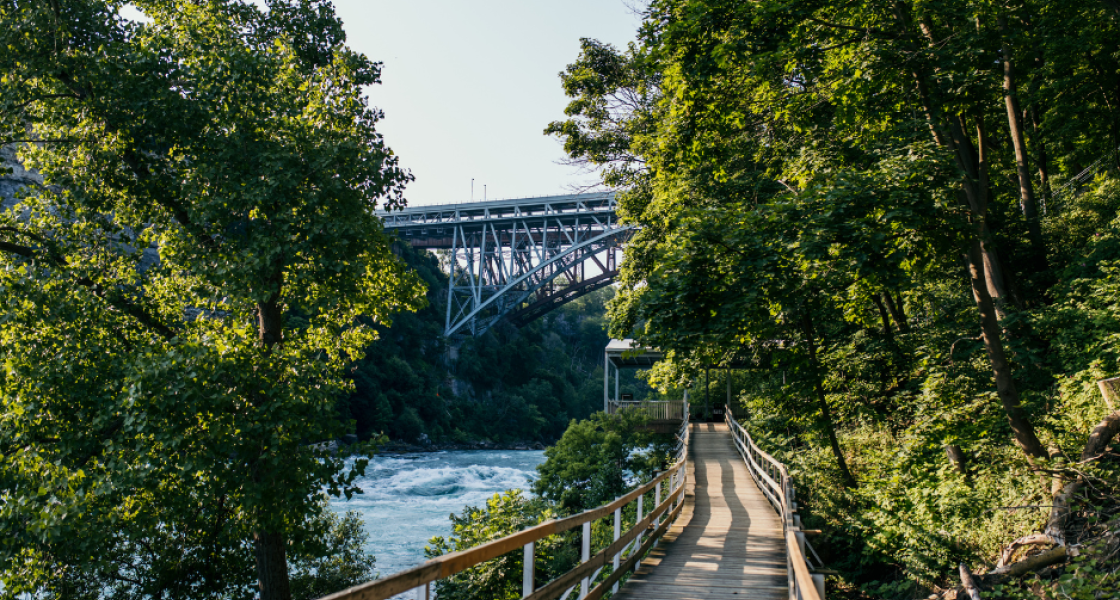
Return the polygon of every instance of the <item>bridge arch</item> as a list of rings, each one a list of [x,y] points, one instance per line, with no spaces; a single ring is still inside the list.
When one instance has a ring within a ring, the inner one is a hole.
[[[521,326],[572,300],[611,283],[617,275],[622,247],[635,228],[617,223],[615,196],[610,192],[415,207],[381,213],[387,230],[398,232],[399,237],[417,248],[450,251],[450,267],[445,332],[446,337],[465,334],[480,335],[504,317]]]

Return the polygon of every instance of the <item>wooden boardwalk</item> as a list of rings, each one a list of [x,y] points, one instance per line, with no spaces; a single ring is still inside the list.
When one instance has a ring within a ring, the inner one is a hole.
[[[616,600],[777,600],[788,598],[786,557],[781,519],[756,486],[735,447],[726,423],[693,423],[689,456],[689,479],[681,515],[627,583],[619,591]]]

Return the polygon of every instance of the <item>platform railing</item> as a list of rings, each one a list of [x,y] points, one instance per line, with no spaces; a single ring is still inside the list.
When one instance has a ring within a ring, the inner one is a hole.
[[[326,596],[319,600],[386,600],[399,594],[414,592],[416,600],[432,600],[432,583],[521,548],[524,554],[522,600],[568,600],[574,594],[577,599],[598,600],[609,590],[615,593],[623,576],[634,569],[682,511],[688,473],[686,467],[689,444],[689,424],[686,413],[677,434],[678,442],[673,464],[648,483],[605,505],[562,519],[551,520],[473,548],[436,557],[419,566]],[[581,526],[581,561],[576,567],[553,580],[538,586],[535,577],[535,544],[543,538],[572,530]],[[591,526],[594,521],[613,515],[613,543],[591,555]],[[636,502],[636,523],[625,532],[621,531],[623,508]],[[644,510],[644,498],[650,492],[654,492],[654,506],[648,512]],[[603,581],[596,582],[608,563],[613,569]]]
[[[612,401],[607,402],[607,414],[616,414],[626,411],[641,411],[647,414],[650,420],[670,420],[685,419],[687,415],[687,401],[683,400],[657,401]]]
[[[787,553],[787,569],[790,600],[825,600],[824,574],[815,571],[823,571],[823,563],[806,537],[806,533],[802,528],[792,480],[785,465],[758,447],[747,430],[734,419],[729,412],[724,415],[736,446],[754,480],[782,520],[784,537]],[[816,561],[816,567],[809,559],[810,553]]]

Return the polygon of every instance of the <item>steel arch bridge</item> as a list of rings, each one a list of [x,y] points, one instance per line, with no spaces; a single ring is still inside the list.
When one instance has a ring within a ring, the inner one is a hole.
[[[450,250],[450,274],[444,335],[482,334],[503,317],[521,326],[561,305],[610,283],[617,275],[622,246],[635,228],[617,223],[615,195],[609,192],[415,207],[381,213],[385,227],[416,248]]]

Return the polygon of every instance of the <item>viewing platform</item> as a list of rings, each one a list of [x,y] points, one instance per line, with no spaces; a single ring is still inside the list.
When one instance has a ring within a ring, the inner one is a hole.
[[[387,600],[403,593],[417,600],[432,600],[433,583],[499,557],[519,559],[522,571],[521,600],[597,600],[606,597],[625,600],[824,600],[826,570],[802,529],[793,481],[785,465],[757,446],[751,436],[729,410],[719,410],[720,422],[691,422],[687,392],[682,400],[636,401],[618,395],[620,369],[648,367],[664,357],[659,351],[635,346],[632,340],[612,340],[605,353],[604,411],[614,415],[638,410],[649,416],[644,425],[675,434],[678,442],[670,465],[651,480],[610,503],[573,515],[547,521],[475,547],[437,557],[419,566],[327,596],[321,600]],[[548,537],[577,531],[581,551],[578,565],[546,582],[537,576],[537,543]],[[612,367],[615,375],[612,398],[610,380]],[[595,523],[600,534],[592,536]]]
[[[604,357],[604,412],[612,415],[627,411],[641,411],[647,415],[649,420],[644,427],[657,432],[670,433],[677,430],[689,409],[687,389],[680,400],[653,400],[637,401],[620,394],[620,375],[622,369],[648,368],[664,357],[663,353],[654,349],[637,347],[631,339],[621,340],[612,339],[606,347]],[[614,380],[613,390],[611,383],[612,369]]]

